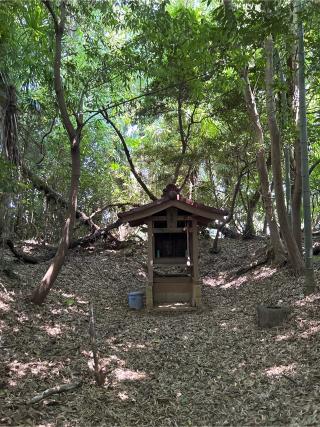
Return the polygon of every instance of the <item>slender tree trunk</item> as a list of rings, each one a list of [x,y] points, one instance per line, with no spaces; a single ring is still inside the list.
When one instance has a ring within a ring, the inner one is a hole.
[[[301,220],[301,216],[302,194],[302,182],[301,159],[301,155],[300,138],[296,136],[294,146],[294,183],[292,195],[292,228],[295,239],[301,253],[302,253],[302,243]]]
[[[256,104],[254,95],[252,91],[248,75],[248,70],[246,66],[242,71],[242,77],[244,84],[244,95],[248,113],[251,120],[258,145],[259,146],[257,154],[257,168],[260,179],[261,191],[262,200],[266,215],[266,219],[269,227],[272,247],[273,247],[275,262],[281,264],[285,262],[287,258],[280,236],[278,227],[274,213],[273,205],[271,195],[269,188],[268,171],[267,171],[264,147],[264,137],[259,115]],[[223,0],[225,9],[226,11],[231,12],[233,19],[236,19],[233,12],[233,7],[232,0]]]
[[[245,99],[249,116],[251,119],[255,134],[259,147],[257,154],[257,168],[260,179],[261,193],[263,204],[265,210],[267,222],[269,227],[271,242],[273,248],[275,261],[278,264],[283,264],[287,259],[283,245],[281,240],[277,223],[274,212],[269,184],[268,174],[265,157],[264,142],[264,137],[254,96],[252,92],[247,70],[246,68],[243,73],[244,91]]]
[[[286,93],[284,89],[286,82],[282,67],[281,61],[279,53],[277,49],[274,50],[279,70],[279,76],[282,87],[280,94],[280,125],[282,135],[287,128],[288,118],[288,112],[287,97]],[[286,201],[286,205],[288,220],[291,228],[292,227],[291,200],[292,200],[291,189],[291,180],[290,157],[291,151],[290,146],[287,142],[283,149],[284,153],[285,167],[285,179]]]
[[[286,204],[288,220],[291,227],[292,227],[292,204],[291,183],[291,178],[290,157],[290,147],[287,143],[284,148],[285,168],[285,177],[286,199]]]
[[[304,265],[297,245],[292,233],[287,214],[283,189],[283,184],[281,162],[281,149],[280,134],[275,114],[276,108],[274,100],[273,87],[273,41],[271,36],[269,36],[266,41],[265,45],[267,65],[266,66],[266,101],[269,127],[271,139],[271,152],[272,166],[277,212],[281,230],[288,252],[288,260],[291,266],[297,273],[301,273],[304,269]]]
[[[212,252],[214,253],[218,253],[218,241],[220,234],[220,233],[225,226],[227,224],[233,219],[235,206],[238,193],[240,189],[241,183],[241,181],[244,175],[246,168],[245,166],[241,171],[239,175],[236,183],[234,189],[232,197],[231,205],[229,209],[229,213],[227,217],[217,229],[216,235],[213,243]]]
[[[246,239],[250,239],[254,238],[256,234],[253,220],[253,216],[259,200],[260,198],[260,191],[256,190],[252,197],[248,200],[247,213],[245,227],[243,233],[243,238]]]
[[[305,274],[305,294],[309,294],[315,291],[316,287],[314,276],[313,263],[312,232],[310,196],[309,176],[308,153],[307,119],[306,110],[306,98],[305,75],[305,63],[304,40],[304,34],[302,18],[299,15],[301,11],[301,1],[297,0],[296,5],[298,21],[297,24],[298,52],[298,62],[299,66],[298,73],[299,99],[299,122],[300,132],[301,154],[302,176],[303,200],[304,226],[305,265],[306,263]]]
[[[295,40],[291,48],[291,53],[288,60],[288,66],[291,75],[289,81],[289,95],[288,97],[294,124],[295,125],[296,133],[294,140],[293,184],[292,197],[292,207],[291,211],[292,215],[292,228],[294,236],[300,251],[302,255],[302,242],[301,221],[302,199],[302,182],[301,159],[301,152],[299,132],[299,98],[298,75],[298,65],[296,56],[297,54],[297,41]],[[296,37],[295,36],[297,21],[296,13],[293,13],[293,19],[292,38]]]

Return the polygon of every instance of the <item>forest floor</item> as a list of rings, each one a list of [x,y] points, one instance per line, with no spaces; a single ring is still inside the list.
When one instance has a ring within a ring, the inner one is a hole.
[[[240,276],[234,276],[231,272],[249,263],[255,253],[263,244],[263,240],[239,241],[226,239],[221,241],[221,252],[216,255],[209,254],[209,240],[201,240],[201,273],[203,281],[203,309],[193,312],[177,312],[149,313],[145,310],[131,312],[127,305],[127,293],[142,288],[145,277],[146,252],[142,244],[118,251],[98,249],[92,253],[84,250],[71,252],[63,269],[45,304],[40,307],[30,304],[26,299],[45,271],[48,264],[27,265],[16,262],[6,250],[3,258],[16,273],[10,279],[2,272],[0,276],[0,326],[1,330],[0,405],[0,425],[69,426],[82,426],[115,425],[123,426],[276,425],[286,424],[305,425],[320,425],[320,292],[304,298],[302,294],[303,279],[294,277],[285,269],[279,269],[266,265]],[[105,386],[99,387],[94,383],[88,331],[89,300],[93,302],[96,315],[96,328],[101,359],[108,373]],[[258,329],[256,322],[256,307],[258,303],[289,304],[292,308],[292,315],[280,328]],[[73,391],[53,395],[35,404],[27,403],[33,396],[50,387],[75,381],[82,378],[82,386]],[[320,278],[320,272],[316,271],[317,282]]]

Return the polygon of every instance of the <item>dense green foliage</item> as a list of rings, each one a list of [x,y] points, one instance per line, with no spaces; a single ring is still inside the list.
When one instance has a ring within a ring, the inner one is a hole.
[[[247,65],[265,134],[266,152],[270,149],[265,104],[265,66],[264,39],[272,32],[278,54],[275,84],[278,120],[281,125],[283,142],[290,145],[292,153],[291,165],[294,170],[293,147],[296,131],[289,104],[292,97],[292,61],[294,41],[294,22],[291,2],[235,1],[233,13],[228,13],[218,1],[147,1],[91,2],[70,0],[67,4],[67,27],[63,42],[62,73],[67,105],[75,124],[78,114],[83,116],[85,124],[82,134],[81,149],[82,166],[79,199],[79,208],[88,214],[108,204],[148,202],[148,197],[132,174],[119,136],[99,111],[106,112],[125,140],[134,166],[151,192],[159,197],[165,184],[176,180],[185,194],[217,207],[229,207],[239,174],[243,173],[232,225],[242,232],[246,224],[246,215],[250,201],[260,186],[255,163],[257,147],[243,97],[241,69]],[[16,93],[15,115],[17,123],[17,137],[15,141],[21,161],[38,177],[67,199],[70,177],[70,158],[68,140],[59,115],[53,85],[54,32],[52,20],[45,6],[38,0],[12,1],[0,6],[1,100],[1,127],[5,121],[8,87],[13,87]],[[63,221],[64,211],[52,200],[47,204],[43,194],[4,153],[4,137],[2,133],[2,153],[0,173],[2,198],[10,211],[10,232],[22,237],[44,237],[55,240],[59,237],[58,229]],[[319,38],[320,13],[315,3],[309,0],[304,7],[308,100],[308,119],[311,165],[319,159]],[[314,224],[318,223],[320,213],[319,196],[320,167],[315,167],[311,175],[311,182]],[[264,216],[260,201],[254,209],[257,228],[262,231]],[[286,92],[289,113],[281,109],[280,96]],[[105,223],[113,220],[108,213],[101,218]],[[59,1],[54,1],[54,8],[59,14]],[[280,72],[284,73],[284,83],[280,78]]]

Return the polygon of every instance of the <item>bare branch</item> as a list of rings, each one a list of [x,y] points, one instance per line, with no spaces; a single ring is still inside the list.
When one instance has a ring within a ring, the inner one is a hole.
[[[90,214],[89,218],[91,219],[93,218],[100,213],[107,209],[114,207],[121,207],[130,206],[137,207],[141,205],[133,203],[127,202],[123,202],[125,203],[118,203],[108,204],[100,208],[99,208],[91,214]]]
[[[109,117],[107,111],[103,111],[105,112],[101,112],[101,113],[108,124],[110,124],[118,136],[121,142],[128,162],[132,173],[136,179],[139,184],[146,193],[150,198],[152,200],[157,200],[156,196],[151,192],[142,179],[142,178],[138,172],[137,172],[132,159],[124,137],[121,132],[115,124]]]
[[[35,396],[29,401],[26,403],[31,404],[32,404],[36,403],[49,396],[53,394],[61,393],[66,391],[70,391],[75,389],[79,387],[82,383],[82,381],[77,381],[77,382],[60,385],[45,390],[39,394]]]

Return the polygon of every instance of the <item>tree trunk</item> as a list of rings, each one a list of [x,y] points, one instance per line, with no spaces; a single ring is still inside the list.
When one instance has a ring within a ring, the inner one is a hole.
[[[269,127],[271,139],[271,153],[273,177],[277,212],[280,225],[280,229],[286,245],[288,253],[288,260],[291,267],[298,273],[302,273],[304,266],[298,247],[291,231],[286,210],[285,200],[283,188],[283,183],[281,163],[281,149],[280,134],[275,114],[276,108],[274,100],[273,87],[273,43],[272,36],[269,36],[266,41],[265,45],[266,57],[266,73],[265,77],[266,81],[266,103]]]
[[[283,73],[281,61],[279,53],[277,49],[275,49],[275,57],[277,61],[279,70],[279,74],[280,82],[282,87],[280,95],[280,123],[281,135],[287,130],[288,116],[287,96],[284,89],[286,85],[286,81]],[[290,165],[291,151],[290,146],[287,142],[283,149],[284,153],[285,167],[285,184],[286,204],[287,214],[290,227],[292,227],[292,216],[291,209],[292,205],[291,184],[291,174]]]
[[[43,2],[51,15],[53,20],[55,32],[55,47],[54,70],[54,84],[58,106],[60,111],[62,121],[68,135],[70,144],[72,165],[70,190],[69,197],[69,205],[61,239],[59,243],[57,252],[50,266],[38,287],[32,292],[31,300],[36,304],[42,304],[54,283],[62,267],[72,238],[72,234],[76,216],[77,204],[77,198],[80,175],[80,144],[82,125],[81,115],[77,115],[77,128],[75,129],[71,121],[67,108],[64,90],[62,83],[61,75],[62,40],[64,32],[66,17],[66,6],[63,1],[60,6],[60,21],[55,13],[52,4],[49,0],[44,0]]]
[[[302,194],[302,182],[301,159],[301,154],[300,139],[296,136],[294,147],[294,185],[292,195],[292,226],[293,234],[299,249],[300,253],[302,253],[302,243],[301,220],[301,216]]]
[[[298,52],[298,62],[299,66],[298,73],[299,101],[299,123],[300,133],[301,155],[302,178],[303,198],[304,228],[305,263],[306,264],[305,273],[305,294],[309,294],[314,292],[316,288],[313,266],[312,230],[311,219],[310,193],[309,176],[308,153],[307,119],[306,110],[306,98],[305,75],[305,63],[304,40],[304,35],[303,24],[301,14],[301,3],[297,1],[296,4],[296,13],[298,20],[297,24]]]
[[[287,145],[284,147],[285,167],[285,177],[286,199],[286,204],[288,220],[291,227],[292,229],[292,204],[291,183],[291,178],[290,157],[291,157],[290,150],[291,152],[290,147],[291,146]]]
[[[244,89],[245,100],[249,116],[251,119],[255,134],[259,147],[257,154],[257,168],[260,179],[261,193],[264,209],[265,209],[266,217],[270,232],[271,243],[273,248],[275,261],[278,264],[283,264],[287,259],[283,245],[280,236],[274,212],[271,195],[269,188],[269,183],[268,174],[265,157],[264,144],[264,137],[254,96],[252,92],[247,70],[246,68],[243,73]]]
[[[266,215],[266,219],[269,227],[272,247],[273,247],[275,262],[282,265],[287,259],[283,245],[280,236],[274,212],[269,186],[268,173],[266,165],[264,146],[264,137],[259,115],[256,104],[255,98],[251,88],[251,85],[249,80],[247,67],[242,68],[242,79],[244,84],[243,88],[244,92],[244,96],[248,113],[251,120],[256,138],[259,148],[257,154],[257,168],[260,179],[261,191],[262,200]],[[233,5],[231,0],[224,0],[224,6],[227,11],[232,13],[234,20],[235,18],[233,11]]]
[[[235,205],[238,193],[240,189],[241,181],[247,167],[243,167],[238,177],[236,184],[234,188],[231,204],[230,208],[229,209],[229,213],[227,217],[218,228],[216,234],[213,244],[212,251],[214,253],[218,253],[218,241],[221,230],[225,227],[225,225],[229,223],[233,218]]]
[[[293,178],[292,203],[291,207],[292,221],[292,228],[295,239],[299,249],[302,255],[302,244],[301,221],[302,193],[302,183],[301,160],[301,152],[299,132],[299,99],[298,76],[297,49],[297,40],[295,40],[291,48],[291,53],[288,59],[288,68],[290,71],[290,78],[288,81],[288,98],[291,109],[293,119],[296,129],[296,134],[294,138],[294,159]],[[295,36],[297,21],[297,17],[295,13],[293,13],[293,18],[292,39],[296,38]]]
[[[247,214],[246,219],[245,227],[243,233],[243,238],[246,239],[250,239],[254,238],[256,234],[253,220],[253,216],[257,205],[260,198],[260,191],[256,190],[252,197],[248,200]]]
[[[79,185],[80,171],[80,152],[79,141],[71,148],[72,168],[71,183],[70,187],[69,204],[66,221],[63,229],[61,241],[60,240],[57,252],[50,266],[38,287],[33,292],[31,299],[35,304],[42,304],[47,296],[59,273],[64,263],[65,257],[72,239],[72,233],[75,222],[77,205],[77,197]]]

